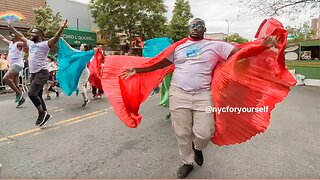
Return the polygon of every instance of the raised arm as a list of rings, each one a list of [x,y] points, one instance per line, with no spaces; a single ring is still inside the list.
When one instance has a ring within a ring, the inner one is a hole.
[[[61,36],[64,29],[67,25],[67,20],[64,20],[61,24],[60,28],[59,29],[55,35],[55,36],[50,39],[49,38],[48,44],[49,48],[52,48],[58,41]]]
[[[277,42],[277,38],[274,36],[267,36],[261,43],[260,45],[255,47],[255,50],[257,50],[252,52],[255,54],[260,53],[262,51],[269,48],[274,47],[275,47]],[[240,50],[240,48],[234,47],[230,54],[228,58],[229,58],[233,55]],[[252,55],[251,53],[250,55]]]
[[[8,26],[12,31],[14,35],[18,38],[25,44],[27,44],[27,40],[28,42],[27,38],[25,38],[23,34],[15,29],[12,25],[13,24],[8,24]]]
[[[242,50],[247,51],[238,56],[240,59],[245,58],[252,56],[254,56],[270,48],[278,46],[277,45],[277,37],[273,36],[268,36],[262,40],[260,44],[257,44],[249,47],[249,48],[246,47]]]
[[[12,41],[10,41],[4,37],[4,36],[0,34],[0,39],[4,42],[9,45],[11,42]]]
[[[231,52],[229,56],[227,57],[229,58],[240,50],[240,48],[236,47],[234,47]]]
[[[27,45],[22,42],[18,42],[17,45],[18,49],[21,50]]]
[[[172,63],[172,62],[165,58],[166,59],[164,59],[156,64],[153,65],[149,67],[142,68],[138,68],[128,69],[124,72],[121,74],[121,78],[126,78],[126,79],[132,76],[137,73],[142,73],[149,72],[164,68],[171,65]]]

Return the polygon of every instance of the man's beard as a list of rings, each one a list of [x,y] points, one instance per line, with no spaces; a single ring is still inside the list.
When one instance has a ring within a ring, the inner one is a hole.
[[[30,40],[34,42],[38,42],[38,37],[33,36],[33,38],[32,36]]]

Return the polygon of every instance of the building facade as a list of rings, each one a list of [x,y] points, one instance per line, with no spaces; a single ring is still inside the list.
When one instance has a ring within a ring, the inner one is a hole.
[[[312,29],[315,33],[313,39],[320,39],[320,17],[316,18],[315,18],[311,20],[311,27]]]
[[[87,4],[72,0],[0,0],[1,12],[8,11],[17,11],[23,14],[27,18],[17,23],[12,24],[20,31],[27,32],[35,23],[35,15],[33,11],[33,8],[45,7],[48,6],[52,9],[54,14],[59,12],[63,19],[68,19],[68,29],[66,29],[62,35],[70,45],[76,47],[83,43],[89,44],[91,46],[95,46],[97,42],[97,34],[98,28],[95,24],[90,12],[90,8],[88,4]],[[10,31],[5,22],[0,22],[0,33],[5,36],[9,36]],[[0,40],[0,53],[7,52],[8,50],[8,46]]]
[[[73,0],[47,0],[47,5],[52,9],[55,14],[59,12],[63,19],[68,19],[68,29],[63,32],[63,38],[72,46],[77,47],[83,43],[87,44],[91,46],[96,46],[97,42],[97,36],[98,28],[93,19],[90,10],[89,4],[84,3]]]
[[[13,25],[19,30],[23,32],[27,32],[30,28],[31,26],[35,24],[35,16],[33,12],[33,8],[41,7],[45,7],[47,5],[46,0],[0,0],[0,10],[1,12],[8,11],[17,11],[23,14],[23,15],[27,18],[18,23],[14,23]],[[0,22],[0,34],[1,34],[7,37],[10,33],[10,31],[5,22],[1,21]],[[3,43],[4,42],[0,41],[0,53],[7,52],[8,48],[7,44]]]
[[[223,40],[221,41],[226,40],[227,36],[227,34],[223,33],[207,33],[207,31],[204,35],[205,38],[216,40]]]

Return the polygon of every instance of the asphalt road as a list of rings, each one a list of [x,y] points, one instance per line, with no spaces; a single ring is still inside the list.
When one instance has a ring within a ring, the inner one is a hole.
[[[53,117],[43,129],[39,129],[34,125],[36,118],[36,111],[29,99],[21,108],[16,109],[13,100],[13,95],[0,95],[0,162],[2,166],[0,170],[0,178],[176,178],[176,170],[181,164],[177,145],[170,122],[165,120],[168,109],[158,106],[159,96],[154,96],[142,105],[141,112],[144,116],[141,125],[135,129],[128,128],[116,117],[106,99],[94,100],[85,108],[81,107],[82,101],[80,96],[60,97],[47,102],[48,108]],[[257,136],[244,144],[222,147],[211,144],[204,150],[205,162],[202,168],[196,166],[188,178],[320,178],[320,87],[294,87],[285,101],[277,105],[272,113],[271,124],[266,132]]]

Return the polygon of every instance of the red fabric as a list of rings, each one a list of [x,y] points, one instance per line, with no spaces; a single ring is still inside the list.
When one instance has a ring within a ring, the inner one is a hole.
[[[101,78],[102,80],[102,72],[101,65],[104,61],[104,56],[102,50],[99,48],[98,48],[95,54],[91,63],[89,61],[89,68],[90,74],[89,81],[91,85],[99,89],[102,89]]]
[[[227,145],[239,143],[246,141],[258,133],[264,132],[269,125],[271,109],[274,109],[275,104],[282,101],[287,95],[290,89],[296,82],[285,66],[283,54],[287,33],[280,22],[271,18],[266,21],[260,27],[257,34],[260,39],[243,45],[238,45],[243,48],[224,63],[217,66],[213,74],[212,91],[214,103],[214,107],[261,107],[268,106],[268,112],[232,113],[214,113],[216,125],[216,130],[212,139],[212,142],[218,145]],[[166,75],[174,70],[174,65],[163,69],[148,73],[138,74],[126,80],[119,78],[119,74],[128,68],[145,67],[155,64],[171,54],[177,46],[189,39],[184,39],[174,44],[165,50],[159,55],[151,59],[138,57],[118,56],[108,56],[105,60],[105,66],[102,83],[105,92],[117,116],[129,127],[134,128],[138,126],[142,118],[138,111],[141,103],[145,101],[155,87],[159,85],[161,81]],[[267,35],[276,35],[278,38],[277,48],[271,49],[267,49],[260,45],[262,41]]]
[[[147,58],[132,56],[106,56],[105,61],[103,74],[102,78],[102,82],[103,90],[108,98],[109,101],[112,106],[114,111],[117,115],[128,127],[133,128],[137,127],[140,124],[142,117],[138,112],[141,103],[144,102],[151,93],[161,82],[165,75],[173,71],[174,69],[174,65],[172,65],[163,69],[152,72],[138,74],[126,80],[120,78],[119,75],[125,70],[130,68],[143,67],[147,67],[157,63],[174,52],[175,47],[187,41],[187,39],[183,39],[169,47],[157,56],[154,58]]]
[[[268,107],[267,112],[251,112],[236,114],[238,113],[215,113],[216,130],[212,139],[213,143],[219,145],[227,145],[245,142],[255,135],[265,131],[269,125],[271,112],[274,108],[276,103],[280,102],[288,95],[291,86],[295,85],[296,81],[285,66],[284,57],[283,53],[286,43],[287,32],[279,21],[272,18],[263,22],[259,28],[256,37],[261,39],[248,43],[237,53],[233,56],[224,64],[216,68],[213,77],[212,89],[215,107]],[[265,47],[260,46],[262,39],[269,35],[275,35],[278,39],[277,48],[266,49]]]

